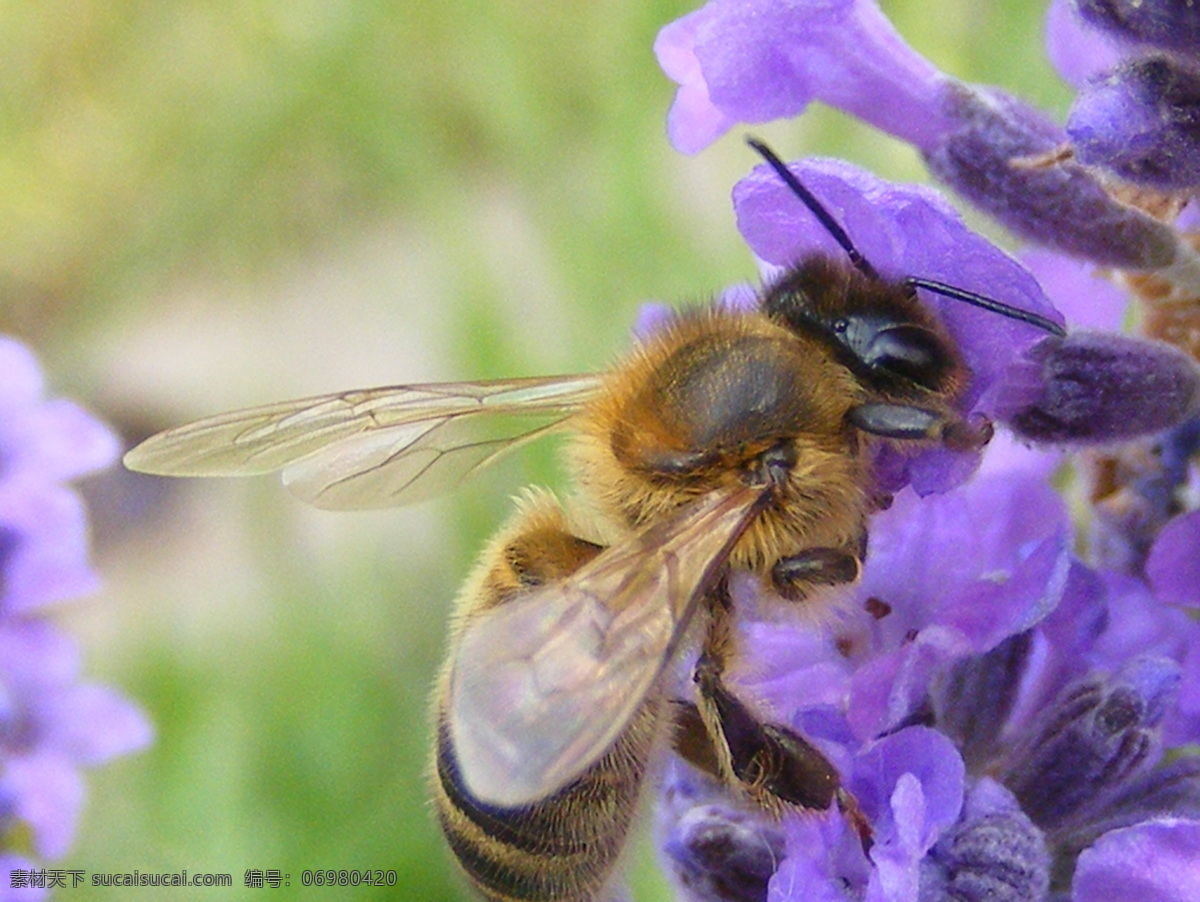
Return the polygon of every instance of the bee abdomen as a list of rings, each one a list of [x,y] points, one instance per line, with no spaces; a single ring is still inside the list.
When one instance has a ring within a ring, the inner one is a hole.
[[[439,716],[433,794],[441,826],[452,851],[463,871],[484,897],[495,902],[592,902],[604,887],[622,849],[635,809],[660,705],[649,701],[605,756],[573,782],[549,797],[524,806],[508,808],[487,804],[474,797],[464,783],[445,719]]]

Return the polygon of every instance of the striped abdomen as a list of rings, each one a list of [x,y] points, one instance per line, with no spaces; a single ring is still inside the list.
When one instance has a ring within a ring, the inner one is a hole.
[[[647,702],[610,751],[578,779],[539,803],[507,809],[480,802],[472,796],[462,781],[443,713],[439,710],[433,793],[439,819],[449,845],[466,875],[486,898],[495,902],[592,902],[605,884],[623,847],[655,737],[661,704],[656,699]]]

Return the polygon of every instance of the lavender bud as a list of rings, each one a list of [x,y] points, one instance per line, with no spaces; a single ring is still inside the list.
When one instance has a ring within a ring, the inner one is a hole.
[[[1049,881],[1049,860],[1042,832],[1020,810],[987,815],[958,825],[932,850],[929,861],[941,871],[940,879],[936,879],[923,868],[920,902],[1038,902],[1045,898]]]
[[[1147,184],[1162,190],[1184,190],[1200,184],[1200,72],[1164,56],[1134,59],[1107,75],[1088,84],[1079,94],[1068,117],[1066,129],[1080,163],[1102,167],[1129,181]]]
[[[1055,837],[1055,844],[1061,854],[1072,856],[1088,846],[1105,833],[1147,821],[1168,818],[1185,818],[1200,821],[1200,757],[1187,756],[1144,774],[1132,781],[1105,806],[1104,810],[1076,827]]]
[[[668,862],[687,898],[693,902],[766,902],[769,881],[785,852],[785,837],[779,828],[721,803],[698,805],[683,813],[674,824],[663,846]]]
[[[1176,690],[1180,677],[1178,665],[1166,658],[1144,658],[1129,663],[1121,674],[1108,679],[1093,677],[1068,689],[1049,707],[1025,743],[1011,755],[1003,781],[1020,802],[1023,809],[1038,826],[1050,830],[1080,822],[1082,812],[1099,809],[1150,762],[1157,737],[1153,729]]]
[[[949,84],[946,91],[946,105],[957,126],[942,135],[938,144],[924,153],[928,167],[938,178],[1016,233],[1047,246],[1109,266],[1132,269],[1157,268],[1168,265],[1176,255],[1176,239],[1169,227],[1115,200],[1085,168],[1069,162],[1050,166],[1014,166],[1014,160],[1048,154],[1067,141],[1066,133],[1032,107],[1003,92]]]
[[[921,864],[919,902],[1043,902],[1048,890],[1050,862],[1044,835],[1022,811],[1010,793],[990,779],[984,778],[977,782],[968,793],[960,820],[944,834]]]
[[[956,664],[944,680],[933,700],[938,728],[955,740],[970,771],[977,772],[990,760],[1000,741],[1001,731],[1014,705],[1031,648],[1031,633],[1027,631],[1010,637],[985,654],[966,659]]]
[[[1200,49],[1200,8],[1192,3],[1175,0],[1075,0],[1080,14],[1087,22],[1131,42],[1194,54]]]
[[[1049,338],[1039,343],[1028,353],[1041,364],[1044,388],[1040,398],[1011,417],[1008,424],[1023,438],[1042,443],[1107,442],[1163,431],[1177,424],[1195,411],[1200,401],[1200,371],[1192,360],[1177,349],[1162,343],[1111,334],[1076,332],[1063,339]]]

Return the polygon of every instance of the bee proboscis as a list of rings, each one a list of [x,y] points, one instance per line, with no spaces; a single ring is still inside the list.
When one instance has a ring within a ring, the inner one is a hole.
[[[977,449],[990,438],[989,424],[965,420],[955,409],[971,377],[948,331],[916,297],[918,286],[1061,335],[1060,326],[1034,313],[927,279],[882,279],[824,207],[768,148],[750,143],[846,251],[845,260],[816,255],[803,259],[762,292],[757,309],[738,312],[718,306],[682,311],[604,374],[404,386],[331,394],[221,415],[157,434],[127,454],[130,469],[179,476],[233,476],[280,471],[289,490],[321,508],[368,508],[414,502],[456,485],[503,454],[542,435],[566,431],[579,494],[563,504],[547,492],[532,492],[486,550],[459,597],[449,653],[437,690],[433,796],[448,843],[472,884],[489,899],[585,902],[602,897],[622,848],[654,748],[672,741],[683,756],[766,809],[841,807],[857,816],[833,766],[794,730],[758,719],[724,684],[722,674],[737,653],[727,581],[730,570],[749,571],[788,603],[813,603],[820,587],[856,580],[866,549],[866,519],[884,502],[872,488],[869,455],[872,443],[896,441]],[[681,697],[670,667],[683,647],[699,647],[694,698]]]

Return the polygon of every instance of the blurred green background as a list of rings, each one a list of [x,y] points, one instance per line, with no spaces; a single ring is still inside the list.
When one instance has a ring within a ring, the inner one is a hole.
[[[736,133],[692,159],[666,145],[663,120],[674,91],[650,52],[658,28],[693,8],[688,2],[547,3],[494,0],[415,2],[50,0],[0,3],[0,185],[0,326],[38,351],[54,392],[80,399],[134,441],[153,431],[220,410],[331,390],[394,383],[598,369],[625,346],[638,303],[649,299],[690,300],[754,275],[754,263],[735,231],[727,194],[755,161]],[[104,591],[57,614],[85,644],[89,676],[120,686],[146,708],[159,733],[152,749],[93,772],[75,849],[60,866],[94,871],[232,872],[236,888],[152,890],[170,900],[260,897],[449,900],[465,897],[424,802],[428,690],[439,663],[449,598],[519,484],[561,482],[553,448],[536,448],[455,497],[397,511],[340,515],[306,509],[271,480],[181,484],[113,471],[86,482]],[[1003,85],[1061,114],[1068,97],[1041,56],[1041,3],[884,2],[905,37],[945,71]],[[898,180],[924,178],[911,150],[826,109],[757,129],[785,155],[840,154]],[[299,888],[303,868],[395,869],[393,890]],[[667,897],[649,852],[638,851],[632,871],[637,902]],[[247,868],[289,871],[292,889],[241,889]],[[63,890],[61,899],[126,898],[125,889]]]

